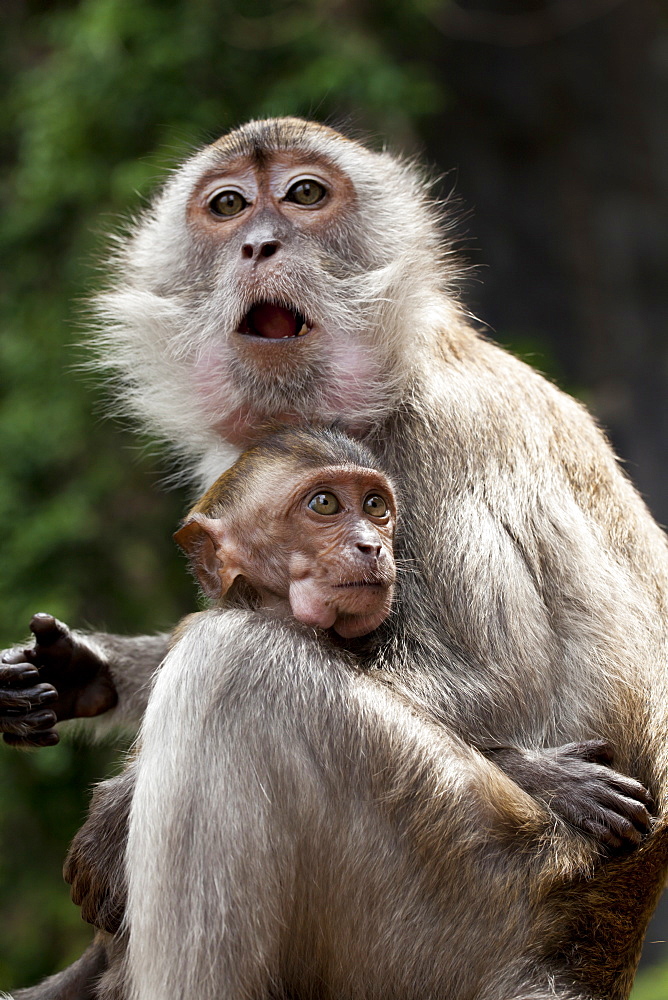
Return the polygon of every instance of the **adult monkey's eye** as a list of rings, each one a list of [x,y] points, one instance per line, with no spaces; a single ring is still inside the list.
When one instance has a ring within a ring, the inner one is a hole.
[[[243,210],[248,204],[240,193],[232,190],[218,192],[209,203],[209,209],[216,215],[226,217],[234,216]]]
[[[388,508],[384,499],[379,495],[375,494],[371,494],[364,499],[363,508],[364,513],[376,517],[381,517],[388,513]]]
[[[316,513],[324,515],[332,515],[338,512],[340,508],[339,502],[335,495],[329,492],[322,492],[315,495],[308,503],[308,507]]]
[[[310,179],[306,179],[297,182],[289,188],[285,196],[285,200],[306,206],[311,206],[321,201],[324,197],[326,193],[326,189],[317,181]]]

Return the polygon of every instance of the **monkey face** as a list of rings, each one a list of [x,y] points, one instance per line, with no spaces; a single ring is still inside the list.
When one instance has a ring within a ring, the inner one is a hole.
[[[364,255],[359,239],[358,196],[350,179],[332,159],[294,149],[229,155],[225,145],[217,151],[220,162],[196,183],[187,205],[188,229],[215,281],[213,314],[206,323],[212,333],[192,372],[198,396],[218,408],[231,398],[247,401],[216,425],[219,432],[228,439],[248,423],[248,402],[255,419],[259,399],[264,413],[287,421],[307,410],[321,420],[328,420],[334,409],[338,412],[359,407],[361,387],[380,382],[387,360],[371,351],[359,327],[359,314],[352,329],[348,298]]]
[[[194,509],[174,537],[190,557],[191,564],[206,594],[216,599],[222,598],[238,578],[243,578],[260,597],[264,605],[295,616],[302,623],[332,629],[345,638],[364,635],[378,627],[390,612],[396,573],[392,546],[397,504],[388,478],[373,469],[349,465],[334,465],[308,470],[295,459],[266,461],[259,466],[246,456],[222,476]]]
[[[370,151],[322,126],[290,119],[250,123],[201,151],[178,170],[138,226],[126,250],[118,256],[117,285],[100,298],[106,359],[116,344],[116,366],[129,387],[128,404],[171,440],[178,440],[185,451],[202,454],[223,441],[242,448],[256,440],[258,426],[269,418],[291,423],[339,421],[356,434],[387,413],[409,364],[413,362],[440,277],[442,254],[419,177],[394,157]]]
[[[389,613],[396,573],[392,545],[396,513],[394,495],[387,479],[374,470],[335,467],[320,471],[317,483],[304,481],[300,486],[303,492],[291,509],[291,529],[296,535],[288,565],[290,607],[295,617],[304,623],[333,629],[344,638],[365,635],[380,625]]]

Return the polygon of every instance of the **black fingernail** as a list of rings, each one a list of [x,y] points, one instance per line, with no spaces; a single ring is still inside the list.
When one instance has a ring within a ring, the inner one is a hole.
[[[27,683],[31,683],[36,682],[39,678],[39,672],[33,667],[31,667],[25,670],[24,670],[19,673],[18,678],[21,682]]]
[[[50,689],[52,690],[45,691],[40,694],[38,701],[39,704],[44,704],[56,701],[58,697],[58,692],[54,689]]]

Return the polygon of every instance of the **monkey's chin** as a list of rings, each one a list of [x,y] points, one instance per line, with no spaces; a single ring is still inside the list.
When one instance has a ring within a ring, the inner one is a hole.
[[[360,586],[342,593],[340,587],[319,585],[311,577],[290,582],[289,601],[294,618],[306,624],[325,629],[332,628],[343,638],[353,638],[367,634],[379,626],[389,614],[393,588],[379,585]]]
[[[373,614],[361,615],[338,615],[332,627],[336,633],[343,638],[357,638],[368,634],[378,628],[387,617],[389,613],[389,607],[386,609],[382,609]]]

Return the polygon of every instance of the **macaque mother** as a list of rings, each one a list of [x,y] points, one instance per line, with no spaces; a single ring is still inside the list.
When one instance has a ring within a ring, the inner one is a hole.
[[[339,425],[368,444],[400,486],[404,516],[396,547],[400,566],[398,609],[356,656],[389,698],[446,734],[453,793],[442,797],[460,839],[446,848],[432,888],[440,917],[430,963],[404,947],[413,930],[398,911],[396,928],[357,925],[354,905],[326,918],[350,925],[350,984],[336,996],[435,996],[471,1000],[626,999],[647,924],[667,871],[668,696],[666,662],[668,559],[667,542],[618,466],[603,436],[580,405],[473,330],[457,298],[456,273],[425,186],[415,169],[386,153],[372,152],[325,127],[293,119],[252,122],[199,152],[174,173],[113,262],[114,280],[100,300],[99,358],[118,377],[124,407],[174,448],[205,487],[271,422]],[[150,733],[164,732],[165,753],[154,752],[156,799],[163,793],[174,753],[194,783],[201,772],[201,811],[171,844],[151,838],[134,815],[128,856],[130,956],[138,998],[194,995],[206,999],[255,995],[263,975],[268,882],[253,862],[256,840],[230,864],[209,814],[209,770],[233,765],[234,746],[208,746],[207,712],[223,711],[219,686],[197,664],[195,643],[179,704],[198,707],[175,718],[168,699],[151,701]],[[318,781],[319,795],[330,795],[334,830],[346,779],[324,765],[328,742],[337,740],[341,708],[304,696],[322,733],[304,748],[297,741],[294,701],[285,696],[296,663],[310,692],[315,676],[350,676],[348,654],[284,621],[262,622],[239,610],[219,613],[213,658],[247,674],[270,714],[270,725],[257,715],[269,759],[281,761],[281,781]],[[607,740],[617,770],[645,784],[654,800],[654,829],[636,853],[607,859],[582,835],[550,815],[550,787],[530,798],[475,749],[502,745],[527,758],[567,742]],[[43,678],[58,687],[53,715],[3,716],[2,726],[12,742],[49,743],[54,719],[110,711],[109,718],[140,719],[146,704],[149,676],[166,651],[164,637],[131,639],[56,634]],[[505,852],[481,834],[489,820],[481,804],[492,788],[500,789],[510,812],[520,802],[548,819],[542,850]],[[215,870],[216,895],[252,913],[241,965],[249,977],[233,987],[216,979],[215,958],[226,947],[224,919],[211,903]],[[393,846],[382,837],[350,848],[351,870],[338,875],[356,884],[361,910]],[[27,679],[25,662],[16,652],[2,671],[2,705],[11,708]],[[356,979],[355,959],[377,969],[383,947],[388,975],[379,993]],[[245,792],[250,816],[272,792],[260,775],[255,793]],[[461,911],[456,904],[477,880],[478,913]],[[435,911],[413,917],[423,942]],[[396,899],[408,907],[412,879],[408,873]],[[437,851],[423,831],[414,863],[421,878],[419,849]],[[141,857],[148,843],[158,857]],[[173,887],[198,886],[182,896]],[[352,871],[363,855],[367,869]],[[165,944],[152,956],[151,941]]]

